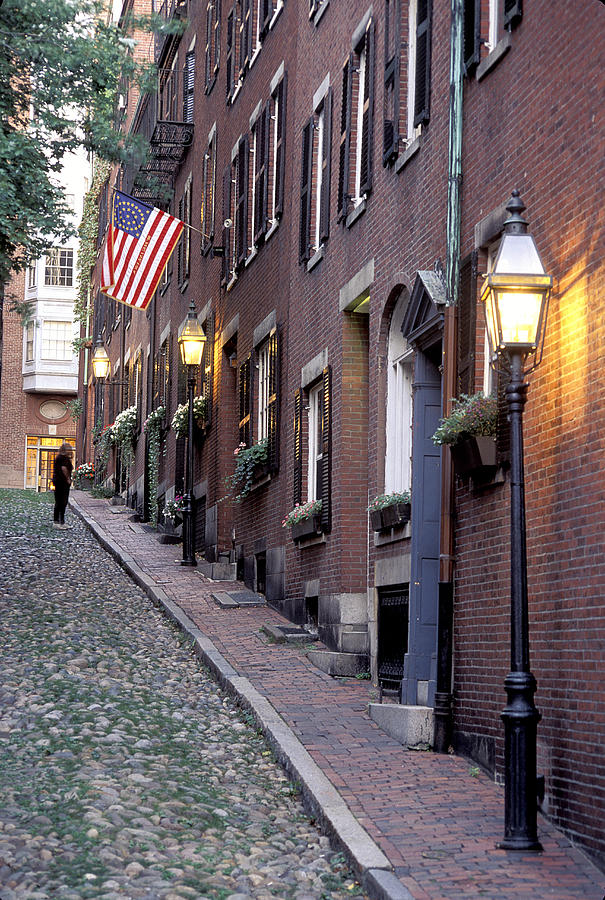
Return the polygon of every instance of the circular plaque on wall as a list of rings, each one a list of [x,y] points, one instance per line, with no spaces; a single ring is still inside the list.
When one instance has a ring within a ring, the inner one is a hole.
[[[65,404],[58,400],[48,400],[41,403],[39,410],[40,414],[47,420],[56,421],[63,418],[67,411]]]

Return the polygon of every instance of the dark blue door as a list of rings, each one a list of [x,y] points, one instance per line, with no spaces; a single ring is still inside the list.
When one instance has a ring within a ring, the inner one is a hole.
[[[402,704],[434,706],[436,668],[439,560],[440,506],[440,469],[441,449],[432,442],[431,437],[438,425],[441,414],[441,378],[437,363],[441,353],[429,354],[417,351],[415,362],[414,387],[412,470],[412,506],[411,575],[409,597],[409,643],[404,665],[404,676],[402,684]]]

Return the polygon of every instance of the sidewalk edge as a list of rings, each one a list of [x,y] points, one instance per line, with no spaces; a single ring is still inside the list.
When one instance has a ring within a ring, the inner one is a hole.
[[[292,778],[300,784],[302,797],[305,807],[316,819],[325,833],[344,851],[366,891],[373,900],[413,900],[412,896],[393,873],[390,861],[353,814],[344,800],[267,698],[261,695],[246,676],[241,676],[217,649],[213,643],[183,611],[177,604],[172,601],[94,520],[87,515],[75,499],[70,498],[70,506],[83,521],[104,549],[108,551],[132,579],[165,614],[194,642],[196,654],[212,673],[220,685],[253,715],[279,762]]]

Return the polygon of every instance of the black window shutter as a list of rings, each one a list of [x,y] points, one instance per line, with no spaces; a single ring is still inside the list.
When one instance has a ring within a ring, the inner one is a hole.
[[[170,334],[165,343],[165,350],[164,377],[165,381],[164,394],[165,417],[167,421],[171,411],[171,398],[172,376],[172,352],[173,346],[172,337]]]
[[[208,0],[206,14],[206,32],[205,55],[205,93],[209,92],[213,78],[213,63],[211,51],[214,34],[214,21],[216,6],[215,0]]]
[[[211,312],[204,324],[204,329],[206,336],[202,360],[202,393],[206,401],[206,407],[205,422],[207,427],[210,425],[212,416],[213,388],[213,366],[214,344],[214,314]]]
[[[268,439],[267,444],[269,468],[272,473],[277,472],[279,465],[279,348],[278,335],[276,330],[269,337],[269,377],[267,410],[268,422]]]
[[[331,531],[331,397],[331,367],[327,366],[323,371],[322,378],[323,383],[322,400],[321,440],[322,452],[320,488],[320,496],[322,501],[321,520],[322,531],[327,532]]]
[[[267,176],[269,160],[270,104],[268,100],[256,125],[257,130],[255,188],[254,231],[254,244],[259,244],[262,240],[268,226],[267,216],[268,204],[268,180]]]
[[[332,88],[329,88],[324,100],[324,125],[322,155],[322,174],[320,208],[320,225],[319,236],[321,243],[329,238],[330,214],[331,160],[332,105]]]
[[[469,76],[473,73],[480,60],[481,34],[480,30],[481,0],[464,0],[464,59],[463,59],[465,74]]]
[[[272,0],[261,0],[261,16],[262,20],[261,29],[261,39],[264,38],[268,31],[270,22],[273,14],[273,7]]]
[[[522,0],[504,0],[504,26],[508,28],[509,24],[511,28],[516,26],[521,21],[523,13],[523,5]]]
[[[235,7],[233,7],[229,13],[227,18],[226,41],[227,50],[226,57],[226,91],[228,100],[231,98],[234,88],[235,63],[234,54],[234,30],[236,26],[236,18]]]
[[[249,65],[251,54],[251,38],[252,34],[251,23],[251,5],[250,0],[241,0],[240,44],[239,51],[239,75],[240,79],[244,77],[245,72]]]
[[[285,157],[286,112],[287,104],[287,73],[285,73],[279,84],[277,89],[278,103],[278,114],[276,134],[276,168],[275,177],[276,181],[275,190],[275,212],[276,216],[282,216],[284,208]]]
[[[236,222],[237,233],[236,237],[237,243],[237,265],[240,270],[244,266],[248,251],[247,241],[248,233],[248,172],[249,138],[247,133],[240,142],[238,150],[238,172]]]
[[[370,192],[372,187],[373,141],[373,115],[374,93],[374,22],[370,20],[366,29],[365,44],[365,50],[366,58],[363,101],[361,162],[360,171],[360,191],[362,195]]]
[[[474,392],[474,377],[476,330],[477,276],[477,252],[473,251],[461,264],[458,316],[458,394],[464,393],[469,394]]]
[[[142,387],[142,357],[140,351],[137,356],[135,364],[136,368],[136,384],[137,388],[136,395],[136,400],[138,423],[139,430],[141,429],[143,416],[142,415],[143,410],[142,405],[143,390]]]
[[[431,34],[432,0],[418,0],[417,13],[416,40],[415,100],[414,105],[414,127],[428,122],[430,109],[431,44]]]
[[[194,93],[195,71],[195,50],[187,52],[183,69],[183,121],[187,123],[192,123],[194,119]]]
[[[177,251],[177,279],[179,286],[183,283],[184,246],[184,235],[182,240],[178,240]],[[179,198],[178,211],[178,218],[182,221],[184,221],[184,197]]]
[[[386,0],[385,35],[384,109],[383,130],[383,166],[393,162],[397,155],[399,147],[400,76],[401,38],[401,23],[400,4],[399,0]]]
[[[230,230],[223,224],[222,233],[222,245],[223,251],[221,280],[224,285],[230,276]],[[231,176],[231,168],[228,164],[224,171],[223,178],[223,223],[227,221],[231,214],[230,208],[231,204],[231,191],[232,187]]]
[[[300,220],[299,233],[299,263],[307,261],[310,256],[310,227],[311,205],[312,170],[313,156],[312,151],[313,129],[313,119],[311,118],[304,127],[302,135],[301,176]]]
[[[293,480],[293,506],[302,503],[303,469],[303,412],[302,393],[300,389],[297,389],[294,397],[294,457]]]
[[[251,426],[251,382],[252,358],[250,354],[244,362],[239,367],[239,441],[249,447],[252,441]]]
[[[348,209],[349,191],[350,145],[352,94],[352,78],[353,58],[351,53],[343,69],[342,104],[339,155],[338,215],[339,221],[346,217]]]

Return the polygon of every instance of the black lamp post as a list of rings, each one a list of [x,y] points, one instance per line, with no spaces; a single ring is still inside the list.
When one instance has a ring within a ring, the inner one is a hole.
[[[511,433],[511,670],[505,680],[507,703],[502,715],[505,732],[505,835],[499,846],[504,849],[526,851],[542,851],[537,834],[536,738],[540,714],[533,703],[536,681],[530,670],[529,653],[526,534],[522,418],[528,387],[524,377],[541,362],[549,295],[553,278],[546,274],[533,239],[522,216],[525,207],[516,189],[507,207],[510,214],[504,225],[504,233],[492,271],[486,277],[482,296],[485,306],[492,361],[503,358],[511,379],[506,389]]]
[[[183,498],[183,558],[180,565],[191,566],[196,566],[195,547],[195,524],[193,516],[192,493],[193,471],[193,438],[194,418],[193,409],[194,391],[196,380],[196,369],[200,365],[206,337],[202,328],[198,321],[194,302],[191,300],[187,318],[179,334],[178,341],[183,363],[187,366],[188,374],[188,416],[187,449],[185,479],[185,490]]]

